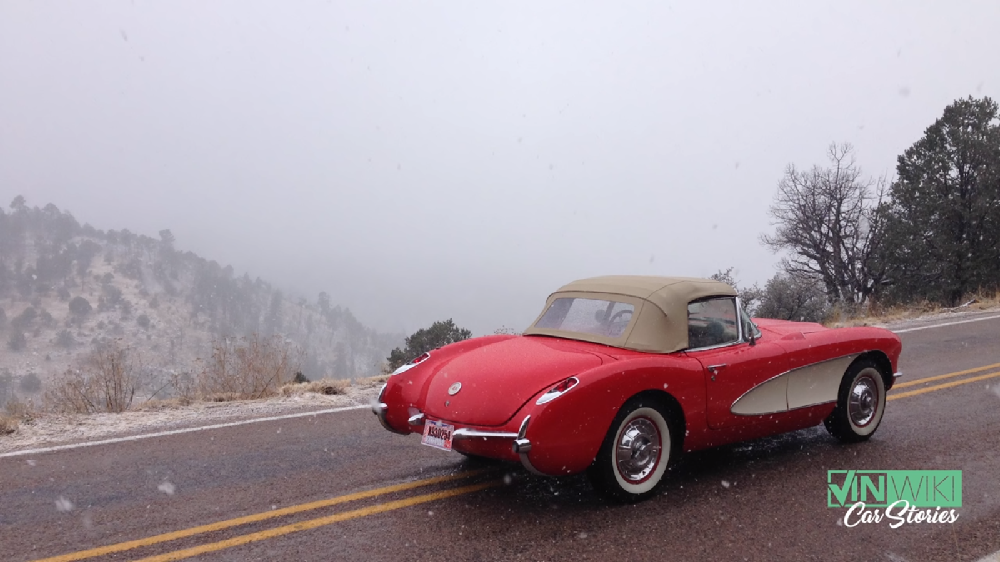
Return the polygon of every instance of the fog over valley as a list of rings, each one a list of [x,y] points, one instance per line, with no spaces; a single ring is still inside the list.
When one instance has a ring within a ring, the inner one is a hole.
[[[51,203],[98,230],[129,230],[157,241],[165,228],[175,237],[174,248],[233,268],[233,278],[260,278],[295,304],[302,297],[313,307],[321,290],[369,329],[400,336],[449,317],[478,336],[505,327],[521,330],[535,318],[549,292],[574,278],[607,274],[709,275],[733,266],[741,285],[768,281],[781,257],[762,245],[758,236],[773,230],[767,211],[786,166],[825,165],[830,142],[851,142],[866,177],[893,176],[898,157],[955,98],[997,96],[1000,4],[984,2],[926,4],[775,3],[768,9],[746,3],[601,5],[570,3],[428,4],[197,2],[10,2],[0,4],[0,198],[5,206],[22,194],[31,208]]]

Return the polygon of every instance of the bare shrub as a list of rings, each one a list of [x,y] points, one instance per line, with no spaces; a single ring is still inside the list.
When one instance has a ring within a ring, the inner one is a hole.
[[[196,397],[196,386],[194,378],[187,372],[178,373],[174,372],[169,376],[169,386],[173,389],[174,394],[182,405],[187,405],[193,402]]]
[[[138,352],[132,348],[124,345],[118,340],[114,340],[104,345],[98,346],[90,355],[87,366],[91,373],[97,380],[99,396],[103,404],[103,411],[116,413],[125,411],[130,408],[138,385],[142,369],[141,358]]]
[[[139,383],[142,370],[141,355],[134,349],[125,345],[119,340],[98,344],[85,360],[81,369],[68,369],[45,394],[46,406],[53,410],[68,413],[123,412],[131,407]]]
[[[320,379],[322,380],[308,382],[287,384],[281,387],[280,391],[283,396],[292,396],[307,393],[316,393],[326,395],[341,395],[346,394],[347,388],[351,386],[351,382],[347,380]]]
[[[263,338],[256,334],[246,338],[225,338],[214,342],[211,356],[198,378],[198,391],[203,397],[234,396],[238,399],[257,399],[275,395],[282,386],[290,382],[299,369],[302,353],[298,347],[279,336]]]
[[[95,388],[91,381],[80,370],[68,369],[44,393],[43,402],[48,410],[60,413],[85,414],[99,411],[97,407],[98,401]]]

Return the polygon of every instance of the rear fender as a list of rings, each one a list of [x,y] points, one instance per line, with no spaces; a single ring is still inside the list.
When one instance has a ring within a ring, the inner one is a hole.
[[[534,397],[526,408],[530,410],[531,419],[526,435],[533,445],[528,457],[535,469],[544,474],[555,475],[578,473],[587,469],[595,458],[614,418],[626,401],[637,394],[650,391],[668,393],[681,406],[688,432],[700,427],[703,432],[706,427],[705,399],[706,392],[703,370],[696,360],[680,356],[670,356],[668,361],[666,357],[621,360],[575,375],[580,384],[561,396],[541,406],[536,406]]]

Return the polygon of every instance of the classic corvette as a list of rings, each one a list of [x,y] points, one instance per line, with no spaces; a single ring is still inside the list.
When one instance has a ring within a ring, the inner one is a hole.
[[[426,352],[392,373],[372,409],[385,428],[399,434],[420,433],[424,444],[470,456],[517,461],[536,474],[565,475],[587,471],[595,487],[617,500],[636,501],[653,493],[668,466],[682,453],[824,424],[833,436],[848,443],[866,440],[876,431],[883,417],[887,392],[895,382],[901,339],[888,330],[872,327],[828,329],[820,324],[749,318],[733,288],[724,283],[703,279],[636,276],[607,276],[574,281],[551,294],[538,318],[521,336],[499,335],[469,339]]]

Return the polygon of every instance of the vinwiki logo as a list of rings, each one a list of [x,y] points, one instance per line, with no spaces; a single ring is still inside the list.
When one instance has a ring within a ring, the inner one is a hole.
[[[848,508],[842,521],[845,526],[854,527],[861,523],[876,524],[886,521],[891,528],[898,528],[904,524],[923,523],[954,523],[959,517],[954,508],[962,507],[962,475],[960,470],[829,470],[827,477],[827,507],[832,508]]]

